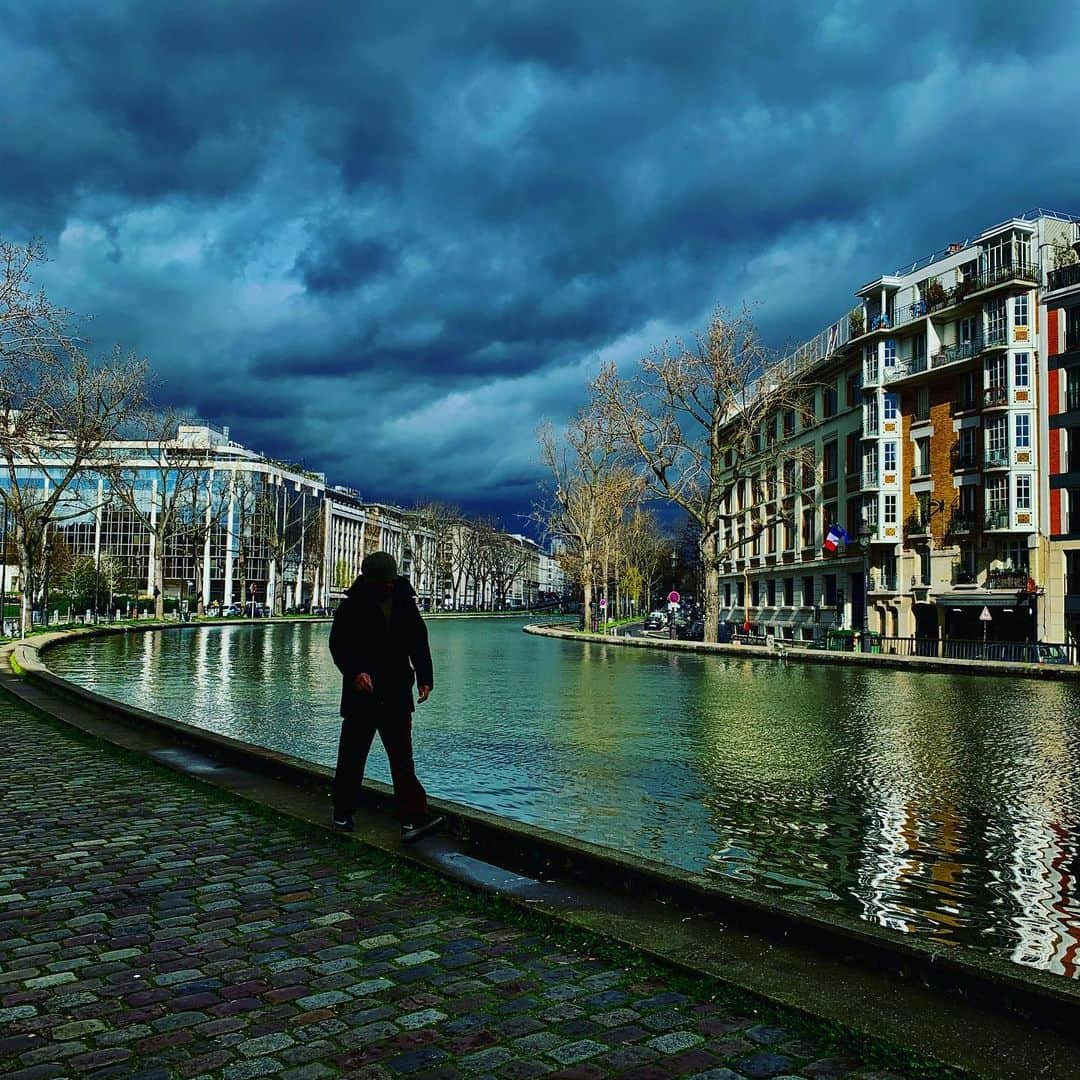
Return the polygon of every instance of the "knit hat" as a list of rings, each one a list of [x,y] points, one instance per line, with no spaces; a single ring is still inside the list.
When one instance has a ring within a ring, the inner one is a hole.
[[[394,581],[397,576],[397,565],[393,556],[386,552],[376,551],[366,556],[363,560],[361,566],[361,574],[368,581],[378,583],[386,583]]]

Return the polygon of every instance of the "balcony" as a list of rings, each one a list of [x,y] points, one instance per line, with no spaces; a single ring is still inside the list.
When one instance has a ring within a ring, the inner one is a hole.
[[[879,486],[879,482],[877,472],[868,470],[863,473],[862,487],[864,490],[869,489],[875,489]]]
[[[957,586],[973,586],[977,585],[977,573],[970,568],[966,567],[959,563],[954,563],[952,571],[951,580],[952,585]]]
[[[986,511],[985,520],[985,528],[988,530],[1002,530],[1010,528],[1009,513],[1007,509],[995,509]]]
[[[1080,262],[1074,264],[1049,271],[1047,275],[1047,291],[1054,291],[1071,287],[1080,286]]]
[[[947,535],[967,534],[976,531],[978,518],[973,511],[964,511],[954,510],[950,517],[947,528]]]
[[[930,530],[929,521],[916,512],[907,517],[904,523],[904,529],[905,537],[909,538],[929,535]]]
[[[984,455],[984,468],[990,469],[1009,468],[1009,458],[1008,451],[1003,449],[987,449]]]
[[[868,584],[870,593],[896,593],[898,581],[896,573],[882,570],[871,570],[868,575],[869,579]]]
[[[977,449],[973,446],[964,446],[957,441],[950,450],[950,458],[951,468],[953,472],[974,470],[980,467],[980,456]]]
[[[1032,263],[1013,266],[1003,266],[979,275],[972,282],[970,289],[970,294],[983,292],[1001,285],[1016,281],[1030,282],[1034,287],[1039,281],[1039,269],[1037,264]]]
[[[899,360],[895,366],[886,370],[884,380],[886,384],[906,379],[924,373],[929,370],[929,363],[926,356]]]
[[[935,369],[948,365],[968,361],[978,356],[984,349],[984,344],[981,338],[955,343],[945,346],[932,356],[931,365]]]
[[[931,472],[929,462],[917,462],[912,464],[910,472],[910,477],[911,481],[921,481],[931,479]]]
[[[989,408],[1003,407],[1008,405],[1008,390],[1006,386],[992,386],[984,390],[983,401],[983,408]]]
[[[1021,571],[998,569],[993,569],[988,572],[985,588],[1013,591],[1027,591],[1029,576],[1028,571]]]
[[[874,423],[864,422],[862,433],[863,438],[876,438],[879,434],[879,427],[878,423]]]
[[[1008,347],[1008,332],[1006,328],[993,329],[982,341],[982,351],[984,352],[992,349]]]

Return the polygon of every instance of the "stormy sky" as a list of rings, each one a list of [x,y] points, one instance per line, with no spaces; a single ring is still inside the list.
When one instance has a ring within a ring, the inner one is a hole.
[[[0,130],[0,235],[9,240],[45,239],[52,261],[40,276],[55,301],[94,316],[91,335],[103,349],[118,341],[152,359],[159,399],[225,426],[244,445],[312,467],[376,500],[439,497],[516,523],[537,496],[536,425],[547,417],[558,423],[581,402],[586,382],[605,358],[629,364],[666,338],[702,327],[714,305],[755,301],[765,339],[778,347],[808,337],[846,310],[862,282],[1036,205],[1080,213],[1080,140],[1076,139],[1080,6],[1070,3],[856,3],[452,0],[435,3],[103,0],[52,3],[0,0],[0,69],[5,73]]]

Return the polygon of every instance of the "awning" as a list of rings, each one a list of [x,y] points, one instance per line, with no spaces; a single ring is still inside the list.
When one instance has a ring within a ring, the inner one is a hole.
[[[1029,598],[1029,594],[1016,592],[996,593],[964,592],[962,593],[947,593],[939,594],[936,598],[936,603],[942,607],[975,607],[980,608],[984,606],[994,608],[1016,607],[1025,605]]]

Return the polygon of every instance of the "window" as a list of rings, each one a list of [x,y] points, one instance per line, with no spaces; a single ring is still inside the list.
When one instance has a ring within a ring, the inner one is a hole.
[[[959,511],[962,516],[969,519],[974,519],[977,513],[978,491],[978,487],[975,485],[963,485],[959,490]]]
[[[1006,360],[1002,354],[989,358],[986,364],[986,389],[991,390],[1003,390],[1006,386]]]
[[[766,530],[766,552],[769,554],[775,554],[777,549],[777,528],[775,523],[771,523]]]
[[[878,422],[878,403],[876,397],[872,397],[865,402],[864,413],[864,433],[869,436],[873,436],[878,434],[879,427]]]
[[[838,448],[836,442],[829,442],[823,448],[823,482],[827,483],[836,482],[838,473]]]
[[[1027,388],[1029,385],[1030,371],[1030,354],[1026,352],[1019,352],[1014,355],[1014,388]]]
[[[883,459],[883,471],[887,473],[895,473],[897,469],[897,443],[893,440],[889,440],[882,443]]]
[[[802,485],[803,489],[808,489],[814,487],[815,483],[815,464],[813,447],[805,447],[802,468]]]
[[[868,496],[864,504],[864,511],[863,515],[866,524],[871,533],[876,532],[878,523],[878,505],[876,496]]]
[[[867,484],[876,484],[878,480],[878,449],[877,444],[871,444],[866,449],[864,455],[864,482]]]
[[[804,509],[802,515],[802,542],[804,548],[809,548],[814,546],[814,539],[815,517],[813,509]]]
[[[769,579],[766,584],[766,589],[767,605],[770,607],[774,607],[776,603],[776,583],[774,579]]]
[[[916,440],[915,447],[915,460],[913,470],[913,477],[925,478],[930,476],[930,440],[927,438]]]
[[[804,427],[810,426],[814,422],[816,401],[816,392],[811,391],[806,397],[800,407],[801,415],[801,420]]]
[[[853,373],[848,375],[846,379],[846,406],[853,407],[857,404],[858,398],[858,393],[860,380],[858,375]]]
[[[895,393],[886,393],[884,396],[883,419],[886,421],[895,421],[898,417],[898,395]]]
[[[926,338],[921,335],[917,335],[912,342],[912,354],[913,366],[915,370],[920,370],[925,367],[925,362],[927,353]]]
[[[1031,512],[1031,476],[1027,474],[1018,474],[1015,478],[1015,507],[1017,511]]]
[[[919,551],[920,579],[921,584],[925,586],[931,584],[931,555],[928,548],[923,548]]]
[[[976,372],[966,372],[958,381],[956,392],[956,402],[959,410],[965,410],[973,408],[977,401],[977,385],[976,380],[978,376]]]
[[[878,346],[875,344],[868,344],[864,346],[864,372],[866,384],[874,384],[878,382]]]
[[[828,574],[824,576],[823,587],[823,603],[827,606],[836,606],[837,602],[837,579],[835,574]]]
[[[861,454],[861,440],[859,432],[852,432],[848,434],[846,441],[846,472],[848,475],[857,474],[860,468]]]
[[[724,606],[730,608],[731,604],[731,583],[725,583],[724,586]]]
[[[783,435],[788,436],[793,435],[795,430],[795,413],[794,409],[787,409],[783,415]]]
[[[751,604],[755,607],[759,606],[760,600],[760,582],[755,578],[751,583]]]
[[[813,606],[814,600],[814,579],[811,575],[802,578],[802,606]]]
[[[830,502],[823,505],[822,510],[822,536],[826,535],[830,527],[838,521],[837,514],[837,504],[834,502]]]
[[[978,429],[969,427],[960,429],[959,435],[956,467],[961,469],[976,467],[978,460]]]
[[[887,338],[884,343],[884,360],[883,365],[885,370],[887,371],[896,367],[897,353],[896,340],[892,338]]]
[[[1029,567],[1029,551],[1025,541],[1011,541],[1003,546],[1002,553],[1006,568],[1018,571],[1027,571]]]
[[[987,330],[986,341],[987,345],[1002,344],[1007,343],[1007,306],[1005,298],[998,298],[988,302],[985,307],[986,324]]]
[[[1007,512],[1008,506],[1008,476],[995,476],[987,479],[985,490],[988,515]]]
[[[1025,327],[1029,325],[1029,296],[1025,293],[1014,297],[1014,326],[1023,326]]]
[[[837,411],[838,400],[835,386],[829,386],[823,391],[822,404],[823,417],[828,418],[834,416]]]
[[[857,538],[860,526],[862,497],[857,495],[847,499],[845,528],[852,540]]]
[[[1080,410],[1080,367],[1075,367],[1067,370],[1066,387],[1066,401],[1065,406],[1067,411],[1075,411]]]
[[[1029,414],[1023,413],[1015,414],[1014,449],[1023,449],[1030,448],[1030,429],[1031,419]]]
[[[898,507],[898,497],[893,494],[885,494],[883,501],[883,524],[888,525],[896,525],[897,521]]]
[[[1003,466],[1008,464],[1006,418],[1002,415],[987,422],[985,429],[986,465],[991,466]]]
[[[979,336],[979,331],[978,320],[976,316],[960,319],[958,325],[958,341],[961,343],[970,343],[976,341]]]
[[[795,533],[794,524],[792,520],[785,518],[783,524],[784,546],[784,551],[790,551],[794,550],[795,544]]]
[[[788,496],[794,492],[795,484],[795,474],[796,464],[794,460],[788,459],[783,462],[783,495]]]
[[[739,581],[737,585],[737,598],[736,602],[739,607],[745,606],[745,593],[746,593],[744,581]]]
[[[929,387],[924,385],[917,388],[916,395],[915,415],[914,418],[917,421],[924,421],[929,420],[930,415],[929,398]]]
[[[784,605],[791,608],[794,604],[794,579],[789,577],[783,580],[783,585]]]

